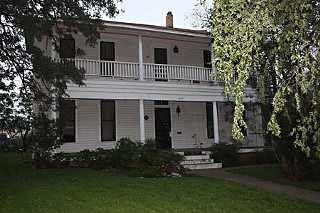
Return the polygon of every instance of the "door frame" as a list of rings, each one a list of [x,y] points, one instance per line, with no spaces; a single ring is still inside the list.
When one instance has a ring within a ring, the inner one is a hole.
[[[172,131],[173,125],[172,120],[173,122],[172,117],[171,105],[170,101],[168,101],[168,105],[157,105],[153,104],[154,106],[154,133],[154,137],[156,141],[156,111],[157,107],[159,109],[163,108],[168,109],[170,114],[169,113],[170,121],[170,134],[169,132],[171,147],[168,149],[170,149],[174,148],[173,143]]]

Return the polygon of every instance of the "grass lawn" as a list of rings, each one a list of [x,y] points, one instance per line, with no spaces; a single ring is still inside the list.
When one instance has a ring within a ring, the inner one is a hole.
[[[21,163],[21,157],[16,154],[0,154],[0,212],[113,212],[188,212],[294,212],[319,212],[320,205],[284,195],[221,180],[197,177],[171,178],[142,178],[119,174],[86,169],[65,169],[35,170]]]
[[[320,192],[320,182],[315,182],[299,181],[291,179],[287,179],[282,172],[280,166],[276,165],[272,165],[268,166],[260,166],[246,167],[231,169],[227,171],[238,174],[246,175],[259,178],[276,182],[283,184],[290,185],[294,186],[311,190],[318,191]]]

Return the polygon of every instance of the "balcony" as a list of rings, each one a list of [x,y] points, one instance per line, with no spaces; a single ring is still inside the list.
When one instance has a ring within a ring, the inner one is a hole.
[[[224,82],[220,79],[212,79],[211,76],[216,70],[209,68],[190,66],[176,65],[160,64],[144,63],[141,71],[139,63],[126,62],[108,61],[94,60],[74,59],[74,63],[77,68],[84,68],[86,71],[86,76],[89,77],[90,76],[105,77],[113,79],[122,79],[124,78],[138,80],[138,79],[160,81],[182,81],[196,83],[212,83],[217,84]],[[140,73],[144,73],[141,79],[140,77]],[[234,82],[234,79],[231,80]]]

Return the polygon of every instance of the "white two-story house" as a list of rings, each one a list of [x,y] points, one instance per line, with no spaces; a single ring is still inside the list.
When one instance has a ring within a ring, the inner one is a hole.
[[[67,103],[62,109],[71,114],[68,124],[63,137],[65,142],[59,150],[66,152],[77,152],[85,149],[108,148],[114,148],[117,140],[123,137],[128,137],[133,140],[144,141],[149,138],[155,138],[158,148],[182,150],[180,149],[205,148],[210,147],[213,143],[228,142],[232,140],[231,133],[233,106],[225,97],[223,83],[217,79],[210,78],[215,71],[211,63],[213,54],[211,46],[212,38],[208,32],[195,30],[173,28],[172,14],[169,12],[166,18],[167,26],[158,26],[108,21],[104,23],[106,28],[100,32],[102,37],[94,47],[86,45],[86,38],[80,33],[74,34],[74,39],[60,39],[60,49],[69,49],[60,56],[52,46],[47,44],[46,39],[38,41],[37,45],[42,48],[47,55],[56,59],[63,58],[73,58],[76,67],[83,67],[86,71],[85,87],[70,84],[67,89],[69,96]],[[251,107],[245,114],[249,129],[243,131],[246,136],[241,146],[248,147],[259,147],[263,146],[261,111],[259,107]],[[251,102],[256,98],[256,90],[248,86],[245,91],[245,102]],[[79,56],[75,54],[76,47],[85,50],[85,55]]]

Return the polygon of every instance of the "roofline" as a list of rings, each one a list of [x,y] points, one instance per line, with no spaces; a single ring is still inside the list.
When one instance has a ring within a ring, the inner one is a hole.
[[[131,29],[145,31],[154,32],[165,33],[170,34],[187,36],[194,37],[206,38],[211,39],[212,37],[205,31],[199,31],[186,29],[176,28],[171,28],[153,25],[140,24],[130,23],[120,22],[108,21],[104,21],[104,25],[107,27],[114,27],[118,28]]]

